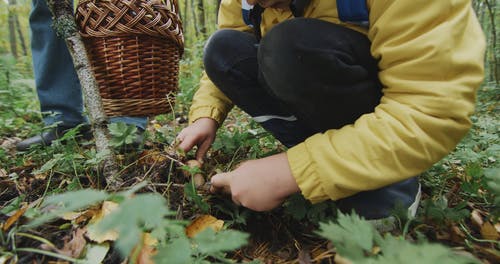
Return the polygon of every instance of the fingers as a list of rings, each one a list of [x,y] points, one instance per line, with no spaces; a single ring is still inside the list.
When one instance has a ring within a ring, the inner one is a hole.
[[[196,159],[200,162],[203,163],[203,159],[211,146],[212,142],[208,140],[206,140],[202,142],[201,145],[199,145],[195,155]]]
[[[193,148],[196,143],[196,142],[195,138],[192,137],[179,135],[176,140],[179,142],[177,146],[177,147],[185,152],[187,152]]]

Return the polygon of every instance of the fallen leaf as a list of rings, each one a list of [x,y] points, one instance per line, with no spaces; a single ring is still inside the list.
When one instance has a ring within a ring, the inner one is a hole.
[[[186,228],[186,235],[191,238],[193,237],[204,230],[209,227],[213,229],[216,232],[220,231],[224,225],[224,221],[216,218],[210,215],[201,215],[191,222]]]
[[[486,222],[481,226],[480,231],[481,234],[484,239],[492,240],[496,240],[500,239],[500,236],[495,227],[489,222]]]
[[[15,148],[16,144],[21,141],[21,139],[17,137],[12,137],[14,138],[6,138],[0,145],[0,147],[6,150],[12,149]]]
[[[0,168],[0,178],[4,178],[8,177],[8,175],[7,171],[3,170],[5,169]]]
[[[154,264],[152,257],[157,254],[157,249],[153,246],[157,245],[158,241],[152,237],[149,233],[145,233],[143,234],[142,245],[140,251],[137,255],[135,263],[142,264]],[[132,255],[134,255],[134,249]]]
[[[13,215],[9,217],[3,226],[2,229],[4,232],[8,230],[15,222],[17,222],[20,217],[25,213],[28,208],[28,207],[25,203],[22,208],[16,211]]]
[[[494,226],[498,234],[499,232],[500,234],[500,223],[496,223]]]
[[[106,256],[106,255],[110,248],[110,244],[106,242],[105,243],[97,244],[88,244],[86,250],[85,258],[78,263],[85,264],[89,264],[102,263]]]
[[[160,164],[164,163],[167,159],[167,157],[159,151],[153,151],[145,150],[140,154],[139,163],[139,164],[144,165],[149,165]]]
[[[84,213],[82,212],[66,212],[62,214],[61,218],[64,220],[66,220],[71,221],[76,219]]]
[[[79,258],[84,250],[86,245],[86,241],[84,237],[85,231],[86,233],[86,228],[79,228],[75,230],[74,230],[72,234],[72,239],[64,244],[63,248],[61,249],[55,250],[59,253],[63,255],[75,258]]]
[[[463,242],[465,238],[465,234],[461,231],[459,227],[455,225],[454,224],[451,228],[451,241],[456,242],[454,243],[459,243]]]
[[[94,228],[89,228],[86,235],[89,239],[96,242],[101,243],[105,241],[114,241],[118,238],[118,234],[115,230],[111,230],[107,232],[103,233],[97,233]],[[102,220],[105,216],[110,214],[110,213],[118,208],[118,204],[114,202],[108,201],[103,201],[100,211],[95,214],[89,222],[89,226],[95,224]]]
[[[87,210],[79,212],[66,212],[61,215],[61,218],[65,220],[71,221],[75,224],[77,225],[92,218],[101,211],[101,207],[98,207],[94,206]]]

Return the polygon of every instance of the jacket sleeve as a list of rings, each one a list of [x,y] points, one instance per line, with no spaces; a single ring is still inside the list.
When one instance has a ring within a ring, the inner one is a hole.
[[[372,42],[371,53],[379,62],[379,77],[384,87],[382,100],[373,113],[363,115],[354,124],[312,136],[302,143],[288,150],[288,159],[294,176],[304,196],[314,202],[330,199],[335,200],[349,196],[361,191],[376,189],[417,175],[426,170],[450,152],[469,130],[471,123],[469,117],[474,111],[475,93],[483,78],[483,61],[485,42],[483,34],[468,0],[441,0],[437,1],[415,0],[368,0],[370,11],[370,26],[368,37]]]
[[[202,117],[209,117],[217,121],[220,126],[234,104],[218,89],[208,77],[205,72],[203,72],[199,88],[194,96],[189,115],[189,122],[191,123]],[[241,1],[233,0],[222,0],[220,6],[218,17],[218,29],[231,29],[243,31],[251,31],[250,27],[244,23],[241,8]]]

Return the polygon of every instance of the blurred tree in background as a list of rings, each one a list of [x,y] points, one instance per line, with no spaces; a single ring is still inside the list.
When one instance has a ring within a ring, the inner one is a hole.
[[[31,73],[31,67],[29,64],[31,60],[29,36],[29,14],[31,6],[31,0],[0,0],[0,56],[4,56],[11,55],[18,59],[18,69],[26,73]],[[199,59],[199,51],[208,36],[216,29],[217,13],[220,0],[179,0],[178,3],[181,17],[183,21],[186,44],[186,48],[185,59]],[[483,28],[488,41],[488,47],[486,57],[487,66],[486,81],[495,82],[498,86],[500,79],[500,48],[498,47],[499,39],[498,29],[500,22],[498,11],[499,5],[497,0],[473,0],[472,3],[474,9]]]

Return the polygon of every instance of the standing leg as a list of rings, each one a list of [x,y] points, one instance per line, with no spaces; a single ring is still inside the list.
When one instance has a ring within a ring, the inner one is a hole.
[[[46,0],[33,0],[32,10],[30,16],[30,24],[32,35],[31,45],[36,87],[44,119],[45,125],[50,125],[56,122],[62,122],[61,126],[72,127],[77,125],[86,121],[82,114],[83,108],[82,98],[79,81],[73,66],[72,60],[64,40],[56,36],[52,26],[52,15],[46,3]]]
[[[64,40],[58,37],[52,27],[52,15],[47,5],[46,0],[33,0],[32,5],[32,10],[30,15],[31,39],[31,44],[36,88],[39,100],[44,122],[48,126],[56,125],[43,133],[19,142],[16,146],[18,150],[27,150],[30,146],[39,144],[50,145],[52,141],[58,138],[67,130],[87,121],[83,114],[83,105],[81,88],[78,77],[74,69],[72,59]],[[111,122],[123,122],[135,125],[143,131],[145,130],[147,123],[146,117],[117,117],[111,119]]]

